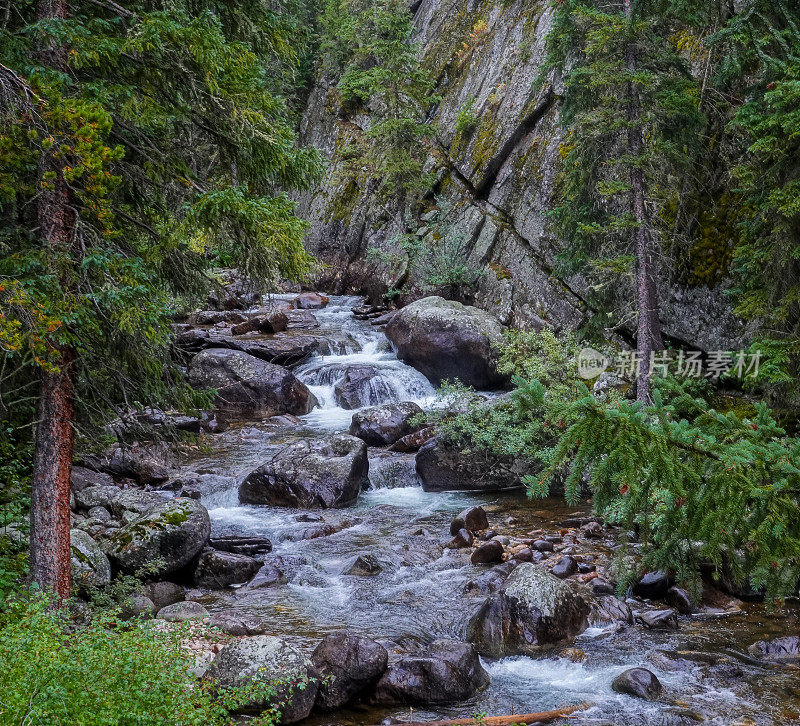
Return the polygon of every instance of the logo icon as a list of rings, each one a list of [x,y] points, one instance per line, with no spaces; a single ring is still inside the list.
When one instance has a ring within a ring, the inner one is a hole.
[[[601,353],[591,348],[583,348],[579,353],[577,359],[578,369],[578,373],[581,378],[588,380],[595,378],[603,372],[610,366],[611,362],[608,358]]]

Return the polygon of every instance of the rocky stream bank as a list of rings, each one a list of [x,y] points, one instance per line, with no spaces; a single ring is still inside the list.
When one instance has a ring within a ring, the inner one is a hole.
[[[200,445],[135,445],[85,459],[73,471],[73,575],[85,593],[121,574],[147,570],[148,583],[127,601],[128,612],[153,618],[160,628],[177,621],[197,621],[196,636],[187,645],[197,653],[197,675],[229,686],[259,672],[299,687],[283,710],[283,722],[333,725],[390,723],[439,717],[524,713],[580,703],[593,704],[569,720],[581,724],[790,724],[800,711],[797,665],[800,661],[800,614],[794,603],[775,614],[721,580],[696,602],[664,573],[644,573],[624,598],[615,593],[621,544],[636,558],[636,536],[612,528],[591,515],[588,506],[575,512],[558,500],[529,501],[518,487],[520,470],[451,450],[414,417],[435,404],[435,385],[455,375],[482,389],[502,386],[493,366],[491,342],[501,325],[485,313],[436,298],[421,300],[396,313],[366,308],[360,299],[310,293],[254,298],[229,285],[226,295],[178,325],[178,344],[193,385],[215,390],[214,409],[196,418],[149,410],[136,415],[140,422],[198,433]],[[255,712],[271,704],[254,702],[245,710]]]

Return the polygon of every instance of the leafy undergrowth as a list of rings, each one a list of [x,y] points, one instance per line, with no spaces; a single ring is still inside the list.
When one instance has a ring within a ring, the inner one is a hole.
[[[0,702],[0,724],[64,726],[137,726],[141,724],[151,726],[219,726],[230,723],[230,713],[245,703],[269,699],[275,692],[276,684],[255,680],[243,688],[221,690],[198,678],[190,671],[194,665],[193,656],[183,645],[188,634],[184,628],[158,629],[146,621],[120,621],[112,611],[95,615],[89,624],[76,627],[70,620],[67,609],[50,610],[46,599],[37,595],[13,600],[0,619],[0,681],[4,685]],[[279,717],[277,711],[267,711],[251,724],[266,726],[276,723]]]

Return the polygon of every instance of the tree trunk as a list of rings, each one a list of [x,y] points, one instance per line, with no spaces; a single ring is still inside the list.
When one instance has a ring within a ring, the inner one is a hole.
[[[44,373],[40,391],[38,419],[34,441],[34,467],[31,494],[30,566],[32,580],[43,590],[51,592],[60,600],[68,599],[70,592],[70,481],[74,434],[73,424],[75,411],[72,378],[74,356],[71,350],[65,348],[61,353],[58,370]]]
[[[649,228],[645,203],[646,193],[646,181],[642,169],[637,167],[634,160],[630,173],[631,193],[630,204],[636,227],[633,233],[637,264],[636,302],[638,315],[637,334],[637,349],[638,367],[636,384],[637,400],[646,403],[651,402],[650,379],[650,365],[652,354],[663,346],[658,310],[657,289],[655,277],[655,257],[653,243]],[[642,130],[639,125],[640,117],[640,106],[636,87],[632,82],[629,91],[629,108],[628,153],[632,160],[639,158],[643,148]],[[637,68],[636,51],[632,44],[628,44],[625,53],[626,68],[633,74]],[[628,23],[632,22],[632,0],[624,0],[625,12]]]
[[[60,346],[55,369],[43,371],[39,398],[38,417],[34,440],[34,461],[31,496],[30,564],[31,578],[41,589],[52,592],[60,601],[70,596],[70,481],[73,452],[75,411],[74,394],[74,351],[67,346]],[[71,202],[71,192],[64,178],[60,162],[53,157],[52,150],[40,161],[40,173],[55,172],[52,188],[42,191],[37,201],[38,232],[49,261],[55,266],[59,258],[69,255],[75,235],[75,214]],[[66,48],[50,42],[37,51],[37,61],[65,72],[67,68]],[[38,20],[67,18],[67,6],[65,0],[40,0],[37,10]],[[62,287],[68,282],[62,278]]]

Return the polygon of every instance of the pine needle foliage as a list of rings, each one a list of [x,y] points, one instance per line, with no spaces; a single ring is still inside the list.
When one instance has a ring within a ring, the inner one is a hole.
[[[743,212],[734,251],[733,270],[737,311],[741,316],[760,322],[763,347],[784,348],[784,357],[796,359],[800,348],[800,186],[800,26],[795,2],[752,0],[710,41],[723,54],[716,80],[721,87],[733,87],[745,95],[729,126],[729,133],[741,141],[742,153],[733,166],[732,183]],[[768,380],[765,374],[760,382],[778,384],[778,391],[785,391],[797,373],[797,365],[788,364]]]
[[[489,402],[461,385],[445,387],[442,406],[427,415],[441,435],[464,450],[527,460],[541,473],[523,478],[531,498],[548,496],[557,487],[571,504],[590,492],[596,513],[624,529],[637,532],[643,547],[639,571],[663,569],[697,592],[704,572],[721,573],[776,600],[794,594],[800,577],[800,440],[786,434],[766,405],[758,404],[750,411],[718,411],[709,402],[711,391],[706,380],[655,377],[652,405],[631,401],[616,389],[593,395],[577,374],[574,339],[545,330],[537,333],[510,333],[500,355],[499,369],[513,377],[514,391]]]
[[[511,379],[515,387],[509,394],[489,401],[469,388],[457,383],[446,384],[440,391],[440,405],[426,414],[428,422],[436,424],[438,434],[465,449],[490,453],[494,455],[525,458],[543,467],[549,464],[552,448],[557,440],[562,420],[550,414],[557,410],[557,401],[574,398],[577,367],[574,357],[574,339],[569,333],[560,337],[546,329],[539,332],[508,331],[504,343],[498,352],[498,371]]]
[[[427,158],[425,140],[435,132],[426,119],[426,111],[434,101],[432,80],[419,61],[417,45],[412,41],[413,27],[412,16],[405,0],[327,0],[320,19],[322,34],[320,46],[325,71],[337,79],[345,113],[366,105],[370,110],[371,120],[348,155],[350,172],[357,177],[365,172],[376,184],[375,192],[382,197],[404,200],[408,194],[428,189],[433,177],[423,170]]]
[[[258,287],[281,278],[299,279],[313,264],[302,245],[307,224],[298,218],[287,191],[307,187],[320,177],[321,165],[317,151],[298,145],[288,105],[282,94],[296,76],[303,49],[296,35],[297,17],[262,3],[173,2],[83,3],[71,5],[68,19],[37,21],[35,1],[23,0],[15,5],[0,33],[0,280],[0,346],[5,361],[0,378],[4,404],[23,411],[41,369],[52,365],[60,348],[75,350],[80,424],[98,423],[122,410],[150,405],[197,406],[169,355],[170,325],[177,297],[199,299],[213,282],[210,270],[221,263],[237,267]],[[51,188],[58,173],[68,184],[75,239],[55,255],[43,247],[35,212],[38,194]],[[41,47],[65,48],[65,62],[52,62]]]
[[[544,475],[527,481],[532,496],[546,494],[551,477],[568,465],[565,489],[568,500],[577,501],[587,473],[596,511],[610,521],[637,531],[646,548],[642,568],[674,571],[679,580],[698,588],[700,568],[709,564],[775,599],[793,594],[800,578],[800,441],[787,436],[763,403],[752,418],[720,413],[688,390],[687,386],[670,379],[657,379],[652,406],[623,400],[600,402],[579,382],[575,398],[551,411],[564,427]]]

